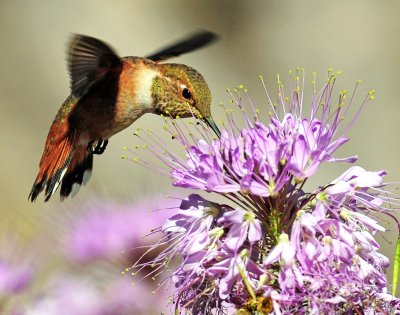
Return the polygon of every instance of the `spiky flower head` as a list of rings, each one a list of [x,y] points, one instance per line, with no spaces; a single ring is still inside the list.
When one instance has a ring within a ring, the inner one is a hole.
[[[150,131],[140,131],[135,134],[147,142],[146,148],[167,166],[165,173],[172,178],[174,186],[216,193],[226,198],[228,205],[211,202],[198,195],[190,195],[172,217],[159,229],[163,236],[157,245],[165,245],[163,252],[149,264],[139,262],[132,267],[137,270],[149,265],[154,269],[154,275],[170,268],[172,261],[179,255],[178,267],[172,270],[171,280],[176,289],[173,299],[177,313],[189,311],[193,314],[227,314],[233,312],[239,314],[384,314],[400,308],[399,300],[387,292],[388,285],[385,273],[390,261],[381,252],[373,234],[386,231],[372,216],[376,213],[391,214],[398,205],[395,196],[383,181],[384,171],[367,171],[358,166],[352,166],[336,179],[310,191],[305,189],[305,184],[325,162],[356,162],[356,157],[336,158],[335,151],[348,141],[348,132],[368,102],[374,98],[374,91],[370,91],[351,119],[344,120],[354,99],[359,82],[353,92],[341,91],[336,99],[334,90],[337,74],[330,71],[327,80],[319,91],[316,87],[316,78],[313,73],[310,109],[306,112],[304,89],[305,76],[301,68],[294,74],[290,71],[289,92],[278,77],[277,102],[273,101],[262,80],[270,108],[268,120],[264,122],[248,96],[247,90],[241,85],[231,93],[232,101],[243,113],[245,127],[239,127],[232,111],[226,107],[227,122],[218,139],[204,126],[166,120],[166,129],[183,147],[186,153],[185,159],[175,153],[156,135]],[[133,158],[135,162],[151,167],[148,159]],[[247,98],[254,117],[250,118],[244,106]]]

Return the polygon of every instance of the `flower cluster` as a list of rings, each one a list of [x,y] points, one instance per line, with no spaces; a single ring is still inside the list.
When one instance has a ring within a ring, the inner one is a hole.
[[[204,127],[194,126],[195,132],[185,133],[186,126],[166,119],[166,129],[186,150],[186,159],[167,149],[151,131],[135,133],[148,143],[147,148],[166,165],[175,186],[212,192],[224,196],[231,205],[225,205],[209,201],[198,195],[190,195],[176,212],[159,230],[163,235],[159,243],[149,249],[162,246],[163,250],[150,264],[140,261],[132,267],[138,269],[148,266],[154,268],[153,275],[159,273],[180,257],[170,279],[176,288],[174,296],[176,312],[190,310],[192,314],[227,314],[233,309],[238,314],[384,314],[400,309],[400,301],[388,293],[385,271],[389,264],[388,259],[379,252],[380,246],[373,237],[376,232],[386,230],[370,216],[377,212],[389,214],[396,205],[396,199],[383,183],[384,171],[370,172],[354,165],[338,178],[309,192],[304,189],[307,179],[315,174],[323,162],[355,162],[357,157],[337,158],[333,156],[336,150],[348,141],[347,133],[374,93],[369,93],[348,125],[342,127],[344,118],[354,98],[354,92],[341,91],[335,107],[332,96],[337,74],[332,73],[320,91],[316,93],[314,76],[310,114],[304,116],[304,76],[291,78],[289,95],[285,95],[283,84],[278,80],[278,102],[273,104],[267,91],[267,98],[271,106],[271,114],[267,124],[263,123],[254,108],[254,121],[244,111],[243,96],[247,91],[241,86],[232,95],[232,103],[236,103],[244,113],[245,128],[239,128],[232,112],[227,109],[228,125],[222,130],[220,138],[213,138],[211,132]]]
[[[274,263],[278,263],[280,269],[278,274],[279,292],[275,297],[280,301],[280,305],[291,314],[297,308],[296,312],[302,313],[303,302],[307,300],[307,312],[313,314],[344,313],[349,312],[373,314],[375,310],[380,310],[385,315],[391,308],[387,301],[392,301],[392,306],[399,303],[393,297],[386,293],[387,283],[384,271],[389,265],[389,260],[378,252],[379,246],[372,235],[377,231],[384,231],[383,227],[374,220],[365,215],[366,209],[373,210],[379,210],[370,199],[371,195],[351,194],[366,187],[379,187],[382,183],[383,172],[368,172],[358,167],[352,167],[344,174],[325,192],[319,194],[311,206],[298,211],[290,232],[290,242],[288,235],[284,233],[280,235],[278,245],[273,248],[263,262],[264,266],[273,268]],[[378,197],[373,200],[379,207],[382,201]]]

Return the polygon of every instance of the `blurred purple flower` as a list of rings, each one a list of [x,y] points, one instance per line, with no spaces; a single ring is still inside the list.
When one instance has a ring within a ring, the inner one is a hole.
[[[124,205],[108,202],[90,206],[72,225],[65,240],[66,256],[75,260],[82,262],[89,262],[93,260],[104,259],[114,259],[122,256],[121,252],[127,255],[130,250],[135,250],[140,247],[149,244],[152,239],[144,238],[153,228],[161,225],[168,217],[168,211],[150,211],[157,209],[163,209],[177,205],[178,201],[171,199],[167,200],[160,198],[154,198],[133,204],[124,204]]]
[[[314,76],[310,114],[304,114],[304,76],[291,77],[289,94],[285,93],[282,82],[278,80],[278,98],[275,104],[266,92],[271,111],[268,125],[260,122],[258,110],[253,109],[254,121],[249,118],[243,108],[243,87],[239,87],[232,95],[232,103],[236,103],[244,114],[245,128],[240,129],[231,111],[226,108],[229,125],[222,130],[220,139],[214,139],[209,129],[196,126],[186,134],[188,126],[166,120],[165,128],[186,150],[186,160],[169,150],[151,131],[139,131],[136,135],[148,142],[147,148],[166,165],[175,186],[214,192],[227,198],[235,207],[211,202],[197,195],[190,195],[172,217],[159,230],[163,235],[162,239],[149,250],[162,246],[163,250],[154,260],[147,262],[141,259],[132,267],[135,271],[151,266],[153,276],[162,273],[179,256],[179,261],[170,278],[164,278],[165,282],[172,281],[176,289],[174,297],[176,312],[188,311],[194,314],[227,314],[232,307],[240,314],[387,314],[400,308],[400,300],[387,293],[387,281],[385,273],[390,261],[379,252],[380,246],[373,237],[376,232],[386,230],[370,215],[374,213],[389,214],[399,207],[396,195],[392,194],[383,182],[384,171],[370,172],[354,165],[337,179],[310,192],[303,190],[307,179],[315,174],[323,162],[356,162],[356,157],[334,158],[335,151],[348,141],[347,134],[369,100],[374,98],[374,91],[369,93],[349,124],[342,126],[343,120],[354,98],[354,91],[348,99],[348,91],[341,91],[335,108],[333,104],[333,90],[337,75],[331,73],[320,91],[316,92]],[[147,159],[142,165],[149,166]]]
[[[12,295],[20,293],[23,290],[30,284],[33,274],[33,272],[30,266],[23,264],[13,263],[10,261],[2,260],[0,257],[0,298],[8,295]]]
[[[31,250],[31,246],[27,247],[27,244],[24,244],[24,240],[17,237],[14,231],[2,230],[3,235],[0,241],[0,314],[20,315],[19,314],[11,311],[14,305],[18,305],[24,298],[36,277],[37,264],[35,259],[36,253]]]
[[[151,294],[151,288],[144,283],[131,285],[128,278],[115,278],[111,279],[107,276],[103,275],[100,280],[85,276],[79,277],[64,274],[66,275],[54,277],[46,286],[42,294],[37,296],[33,301],[24,305],[19,308],[18,314],[25,315],[102,315],[138,315],[159,314],[163,311],[166,297],[161,295],[156,299],[154,294]]]

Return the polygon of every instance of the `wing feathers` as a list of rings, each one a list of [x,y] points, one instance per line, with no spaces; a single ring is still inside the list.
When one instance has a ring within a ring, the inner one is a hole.
[[[189,36],[172,45],[165,48],[157,52],[146,57],[146,58],[156,62],[159,62],[168,59],[172,57],[176,57],[182,54],[187,53],[192,51],[206,46],[210,44],[215,41],[218,37],[216,34],[208,31],[200,31]]]
[[[120,72],[122,64],[120,59],[111,47],[110,47],[104,42],[89,36],[79,35],[75,35],[72,40],[70,46],[68,58],[68,63],[71,82],[71,90],[73,95],[78,98],[82,97],[87,93],[91,86],[103,79],[108,73]]]

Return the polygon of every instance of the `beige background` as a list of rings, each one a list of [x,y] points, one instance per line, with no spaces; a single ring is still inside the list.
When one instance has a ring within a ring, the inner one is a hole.
[[[215,1],[40,1],[0,0],[0,147],[0,215],[0,230],[5,234],[22,235],[31,245],[50,256],[52,252],[54,232],[61,228],[60,222],[73,216],[84,203],[96,198],[110,198],[120,201],[137,200],[151,196],[155,191],[168,193],[169,181],[136,165],[120,159],[122,146],[134,146],[136,139],[131,135],[135,127],[151,126],[156,129],[162,122],[160,118],[146,115],[133,126],[112,138],[105,153],[96,159],[91,180],[76,197],[60,203],[58,195],[46,204],[39,198],[34,205],[28,202],[27,197],[38,170],[38,166],[48,129],[59,107],[69,93],[69,81],[65,59],[66,42],[71,33],[81,33],[97,37],[111,44],[121,56],[148,54],[192,31],[204,28],[219,33],[222,39],[217,44],[174,60],[193,66],[203,74],[209,83],[215,104],[230,99],[224,89],[244,83],[260,107],[265,103],[262,87],[257,77],[260,73],[273,85],[277,71],[286,80],[287,71],[298,66],[304,67],[309,75],[315,70],[323,80],[329,67],[342,71],[338,87],[351,89],[358,78],[364,81],[359,91],[360,99],[372,88],[376,90],[376,100],[368,107],[350,133],[352,141],[340,152],[341,156],[356,154],[360,157],[359,164],[370,170],[385,169],[391,173],[389,180],[394,181],[400,179],[399,158],[399,140],[400,51],[400,3],[396,1]],[[345,166],[337,168],[327,166],[312,183],[322,184],[336,177]],[[383,240],[386,255],[393,253],[393,245]],[[222,115],[216,105],[213,109],[216,120]]]

